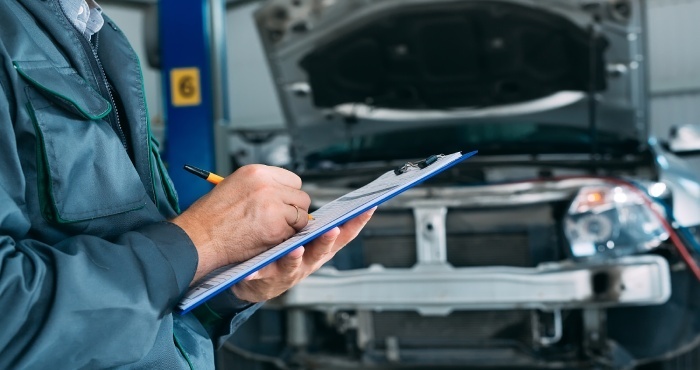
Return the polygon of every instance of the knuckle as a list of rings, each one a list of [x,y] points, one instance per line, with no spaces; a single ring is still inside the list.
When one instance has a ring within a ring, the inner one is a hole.
[[[292,173],[294,181],[295,181],[297,188],[301,188],[302,186],[302,181],[300,177],[296,174]]]
[[[262,174],[266,172],[266,166],[259,164],[250,164],[243,167],[241,168],[245,170],[245,174],[254,176]]]
[[[295,173],[291,171],[284,169],[283,170],[287,175],[289,180],[294,183],[295,187],[300,188],[301,188],[302,182],[301,178]]]
[[[236,172],[243,176],[248,177],[252,175],[255,171],[255,164],[250,164],[252,165],[246,165],[239,168]]]
[[[304,208],[308,210],[311,204],[311,199],[310,195],[305,192],[302,192],[302,197],[304,204]]]
[[[240,168],[237,172],[240,172],[242,176],[241,176],[248,184],[252,184],[252,186],[259,186],[259,184],[263,184],[269,181],[270,175],[267,166],[259,164],[251,164]]]

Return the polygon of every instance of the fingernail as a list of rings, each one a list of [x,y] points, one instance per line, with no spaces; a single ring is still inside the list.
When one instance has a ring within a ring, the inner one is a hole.
[[[372,216],[376,210],[377,208],[378,207],[374,207],[372,208],[367,212],[369,216]]]

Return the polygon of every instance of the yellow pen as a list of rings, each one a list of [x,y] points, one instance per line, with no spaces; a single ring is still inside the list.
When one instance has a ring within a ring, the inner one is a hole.
[[[221,182],[224,178],[223,177],[208,171],[192,166],[188,165],[184,165],[184,169],[189,172],[198,176],[210,182],[210,183],[217,184]],[[308,214],[308,220],[314,220],[313,216],[310,214]]]

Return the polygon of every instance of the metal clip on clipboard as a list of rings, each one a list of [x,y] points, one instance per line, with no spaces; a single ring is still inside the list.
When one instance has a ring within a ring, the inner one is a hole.
[[[422,160],[415,163],[412,162],[408,162],[401,167],[394,170],[394,172],[397,176],[412,170],[419,170],[427,167],[434,163],[439,159],[444,157],[444,154],[439,154],[437,155],[432,155]]]

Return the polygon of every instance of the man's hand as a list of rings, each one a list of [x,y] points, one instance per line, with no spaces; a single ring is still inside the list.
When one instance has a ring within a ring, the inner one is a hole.
[[[188,234],[197,249],[199,261],[193,282],[216,268],[229,264],[243,261],[257,255],[289,238],[308,223],[309,196],[301,190],[301,179],[292,172],[276,167],[261,165],[248,165],[239,169],[219,183],[213,190],[201,198],[179,216],[172,220]]]
[[[375,209],[370,210],[339,227],[332,229],[304,247],[299,247],[275,262],[254,273],[241,282],[233,286],[233,292],[240,299],[250,302],[259,302],[273,298],[281,294],[318,269],[329,260],[343,247],[356,237],[372,216]]]

